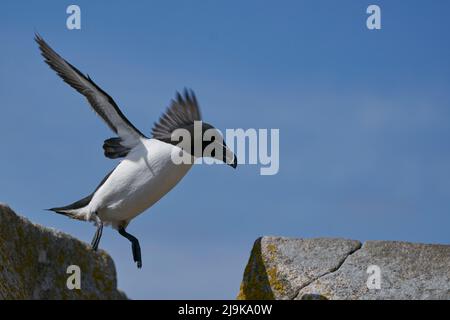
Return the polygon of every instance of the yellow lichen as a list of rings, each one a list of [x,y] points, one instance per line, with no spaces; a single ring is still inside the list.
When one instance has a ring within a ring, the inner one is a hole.
[[[265,261],[264,261],[261,250],[261,239],[257,239],[254,245],[247,265],[245,269],[243,280],[241,284],[237,299],[242,300],[273,300],[274,298],[271,285],[277,277],[273,277],[273,270],[271,276],[267,273]]]
[[[276,267],[272,267],[267,270],[267,273],[269,280],[270,285],[272,289],[276,290],[279,294],[283,295],[286,291],[285,286],[284,286],[282,281],[278,279],[278,272]]]

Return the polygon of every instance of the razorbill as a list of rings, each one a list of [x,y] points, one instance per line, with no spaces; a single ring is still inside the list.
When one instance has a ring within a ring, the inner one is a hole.
[[[123,158],[122,162],[104,178],[92,194],[78,201],[66,206],[48,209],[74,219],[92,221],[97,228],[91,244],[93,249],[97,250],[104,225],[110,225],[131,242],[133,258],[138,268],[142,268],[141,250],[137,238],[126,232],[126,228],[132,219],[153,205],[167,193],[182,179],[192,166],[192,162],[176,164],[170,156],[174,153],[185,152],[193,159],[204,155],[194,153],[194,144],[200,145],[202,152],[210,144],[219,144],[223,151],[212,156],[236,168],[237,158],[221,139],[204,142],[202,135],[194,135],[194,123],[200,123],[202,133],[208,130],[216,130],[212,125],[201,122],[201,116],[197,100],[193,92],[185,90],[183,95],[178,93],[152,130],[152,137],[148,138],[142,133],[126,118],[112,98],[95,83],[89,76],[85,75],[55,52],[40,36],[36,35],[35,39],[46,62],[65,82],[86,97],[91,107],[118,136],[104,141],[103,147],[105,156],[112,159]],[[190,148],[184,148],[171,138],[174,131],[181,128],[191,133],[192,144]]]

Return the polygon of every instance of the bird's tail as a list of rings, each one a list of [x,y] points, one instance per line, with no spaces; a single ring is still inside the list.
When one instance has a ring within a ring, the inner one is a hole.
[[[92,198],[92,194],[78,201],[66,206],[62,207],[58,207],[52,208],[47,210],[55,212],[59,214],[65,215],[73,219],[82,220],[88,220],[89,218],[88,212],[87,212],[86,208],[89,204]]]

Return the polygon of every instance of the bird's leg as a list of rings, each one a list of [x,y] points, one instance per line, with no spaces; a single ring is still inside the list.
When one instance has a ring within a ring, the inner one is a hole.
[[[120,235],[121,235],[129,240],[132,244],[132,248],[133,258],[136,263],[138,268],[141,268],[142,266],[141,251],[138,239],[136,238],[132,235],[126,232],[124,227],[119,227],[118,231]]]
[[[95,212],[97,230],[92,240],[91,245],[93,250],[96,251],[97,251],[98,247],[102,234],[103,227],[103,223],[97,215]]]

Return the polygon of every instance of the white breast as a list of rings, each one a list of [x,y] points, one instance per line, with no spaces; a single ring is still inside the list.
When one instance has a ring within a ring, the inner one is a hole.
[[[191,164],[184,164],[176,165],[171,158],[172,151],[178,152],[182,149],[155,139],[143,139],[141,143],[132,150],[124,160],[120,163],[107,180],[97,191],[94,195],[89,205],[89,211],[92,213],[96,212],[102,221],[106,223],[112,223],[114,227],[124,222],[126,223],[150,207],[160,199],[176,185],[184,176],[192,166]]]

